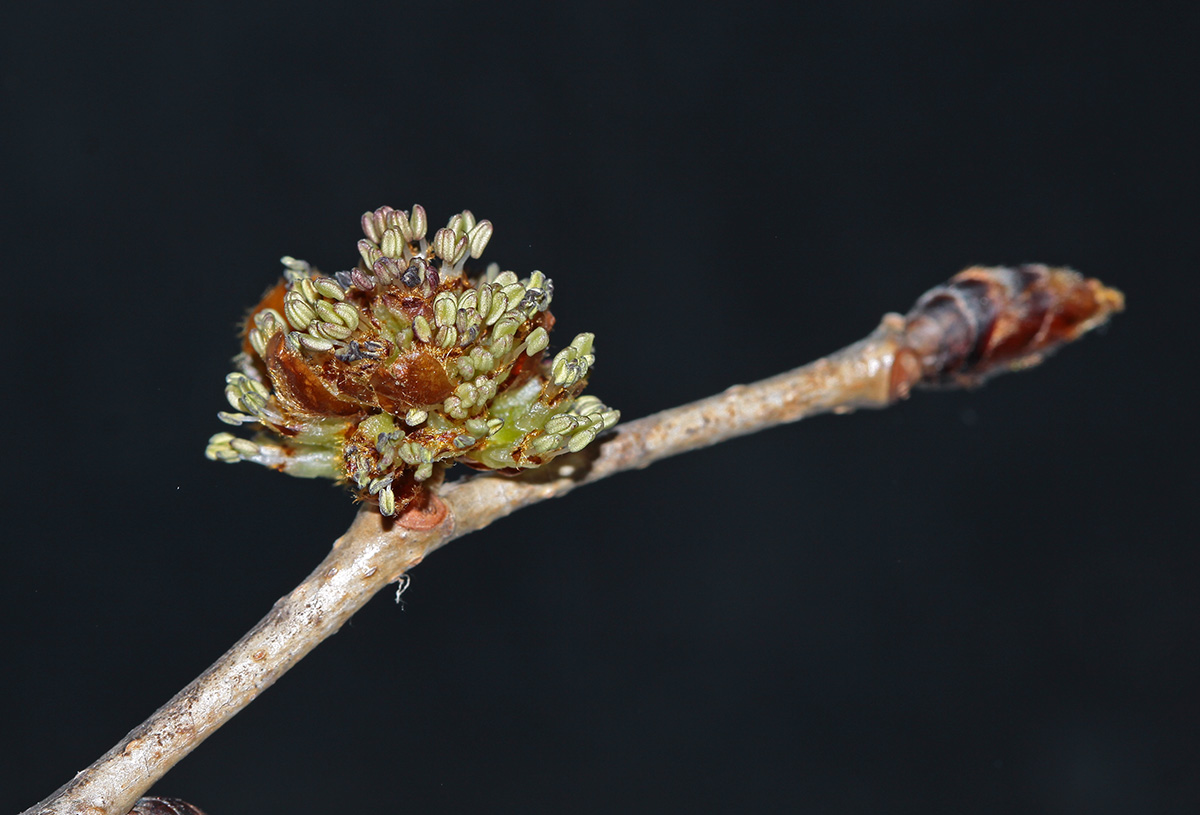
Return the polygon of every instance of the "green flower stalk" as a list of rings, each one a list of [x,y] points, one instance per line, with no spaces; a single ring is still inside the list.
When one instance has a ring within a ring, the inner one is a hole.
[[[523,278],[494,264],[474,279],[463,270],[467,260],[479,258],[494,231],[491,223],[464,210],[428,240],[426,211],[417,205],[410,212],[384,207],[361,216],[365,238],[357,243],[361,260],[355,268],[326,277],[306,262],[284,257],[284,277],[247,316],[243,349],[226,381],[226,396],[234,411],[217,414],[224,423],[259,430],[253,440],[219,432],[209,440],[206,457],[224,462],[252,461],[295,476],[332,478],[347,483],[362,500],[375,502],[384,516],[399,514],[439,480],[444,467],[458,461],[474,468],[512,473],[542,465],[561,453],[581,450],[618,421],[619,413],[592,396],[580,396],[594,363],[593,334],[583,333],[551,358],[546,355],[554,319],[549,310],[554,284],[538,270]]]

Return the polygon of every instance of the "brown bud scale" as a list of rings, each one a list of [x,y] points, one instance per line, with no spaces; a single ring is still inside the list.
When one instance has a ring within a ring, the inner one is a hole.
[[[973,387],[995,374],[1036,365],[1060,346],[1075,339],[1125,308],[1122,293],[1068,269],[1029,264],[1016,267],[970,267],[922,296],[905,318],[904,345],[897,357],[894,388],[901,397],[912,384]]]

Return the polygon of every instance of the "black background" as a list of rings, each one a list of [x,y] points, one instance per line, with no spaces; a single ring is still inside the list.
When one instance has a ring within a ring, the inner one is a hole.
[[[26,808],[84,767],[212,661],[317,563],[355,510],[339,488],[205,461],[240,316],[294,254],[330,271],[352,265],[362,210],[422,202],[436,226],[465,206],[498,226],[485,258],[555,278],[559,346],[580,330],[596,331],[599,364],[590,389],[632,418],[784,370],[847,344],[966,264],[1069,263],[1126,291],[1129,313],[1042,367],[971,393],[923,393],[889,411],[814,419],[626,474],[519,514],[440,552],[416,571],[403,609],[382,596],[155,787],[219,814],[344,812],[1195,812],[1200,805],[1200,563],[1196,542],[1196,13],[1192,4],[1106,12],[1097,4],[947,2],[653,6],[634,4],[391,4],[318,8],[294,4],[27,5],[0,28],[5,470],[0,810]]]

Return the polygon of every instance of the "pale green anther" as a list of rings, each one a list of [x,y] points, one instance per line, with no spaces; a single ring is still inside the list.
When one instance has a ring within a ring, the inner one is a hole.
[[[316,327],[320,329],[321,334],[333,339],[344,340],[348,339],[353,333],[351,329],[339,323],[325,322],[319,322]]]
[[[591,428],[586,428],[577,432],[571,436],[567,446],[570,452],[578,452],[592,442],[596,436],[596,431]]]
[[[557,434],[564,434],[575,430],[577,426],[577,420],[572,416],[565,414],[560,414],[549,419],[543,428],[546,433]]]
[[[447,223],[446,229],[450,230],[457,237],[464,233],[465,229],[462,227],[463,217],[461,213],[451,216]]]
[[[600,399],[589,394],[578,397],[574,402],[572,408],[572,412],[585,416],[602,411],[605,407]]]
[[[238,412],[228,412],[222,411],[217,414],[219,420],[228,425],[239,426],[244,423],[254,421],[254,417]]]
[[[375,262],[379,260],[383,255],[379,248],[367,240],[363,239],[358,242],[357,246],[363,261],[366,269],[369,270],[373,267]]]
[[[526,288],[536,288],[540,290],[544,290],[546,277],[540,270],[534,270],[529,276]]]
[[[481,326],[478,314],[474,309],[461,309],[457,312],[455,323],[461,346],[466,347],[477,339]]]
[[[405,422],[409,427],[421,424],[428,418],[428,414],[426,411],[416,408],[412,408],[405,414]]]
[[[437,335],[437,345],[443,349],[447,349],[453,346],[457,340],[457,329],[453,326],[446,326],[439,329]]]
[[[493,355],[481,346],[476,346],[470,353],[470,357],[476,371],[491,371],[495,366],[495,361]]]
[[[464,382],[456,387],[454,393],[461,399],[463,404],[468,407],[476,402],[479,396],[478,391],[473,384]]]
[[[374,216],[374,212],[369,211],[362,214],[360,221],[364,234],[372,241],[378,243],[381,238],[376,227]]]
[[[249,342],[256,353],[261,357],[265,356],[266,346],[266,338],[260,329],[256,328],[249,331],[247,337]]]
[[[542,455],[553,450],[557,449],[561,446],[563,439],[562,435],[554,434],[544,434],[535,439],[530,446],[530,451],[536,455]]]
[[[298,340],[301,345],[306,348],[315,351],[329,351],[333,349],[334,345],[330,340],[323,338],[314,336],[311,334],[298,334]]]
[[[476,226],[477,222],[476,218],[471,210],[464,209],[461,215],[461,219],[462,230],[465,232],[469,232]]]
[[[460,450],[468,448],[472,446],[476,443],[477,439],[471,435],[464,434],[456,437],[453,442],[454,446]]]
[[[428,227],[428,220],[424,208],[419,205],[414,205],[410,219],[411,230],[413,234],[412,241],[419,241],[424,238]]]
[[[473,308],[460,308],[457,314],[455,324],[461,336],[466,333],[473,327],[477,330],[481,325],[481,320],[478,312]]]
[[[454,325],[457,314],[457,304],[455,295],[449,292],[441,292],[435,297],[433,305],[434,311],[435,321],[438,326],[447,326]]]
[[[488,435],[490,429],[487,422],[480,418],[472,418],[465,421],[465,428],[474,437],[479,438]]]
[[[457,396],[452,395],[446,398],[443,403],[443,411],[446,413],[451,413],[457,410],[461,407],[461,399]]]
[[[362,225],[362,233],[378,245],[379,239],[379,225],[376,221],[376,217],[374,217],[374,212],[364,212],[361,219]]]
[[[351,331],[355,330],[358,326],[360,319],[359,311],[353,306],[349,304],[340,302],[333,305],[333,310],[337,315],[342,323],[348,327]]]
[[[494,229],[493,225],[488,220],[484,220],[467,229],[469,230],[467,234],[470,257],[477,259],[481,256],[489,241],[493,233]]]
[[[491,309],[485,321],[487,325],[494,325],[506,311],[508,306],[507,299],[501,291],[495,291],[492,298]]]
[[[427,319],[422,315],[417,315],[414,320],[413,325],[413,330],[416,335],[422,342],[429,343],[433,337],[433,331],[431,326]]]
[[[286,255],[280,258],[280,262],[287,269],[294,272],[303,273],[307,274],[311,268],[310,264],[305,261]]]
[[[619,420],[620,415],[619,411],[610,409],[605,411],[602,415],[603,419],[602,429],[607,430],[616,425]]]
[[[445,260],[450,260],[453,253],[456,237],[451,229],[445,228],[441,228],[436,232],[432,241],[432,248],[436,256]]]
[[[231,433],[223,431],[212,435],[209,440],[209,444],[214,445],[221,444],[226,445],[236,437]]]
[[[255,392],[249,392],[242,395],[240,402],[242,409],[248,413],[257,415],[261,413],[267,402],[267,398]]]
[[[229,443],[230,447],[241,455],[246,456],[253,456],[259,454],[259,446],[248,440],[240,438],[234,438]]]
[[[432,463],[426,462],[417,467],[416,471],[414,473],[414,480],[421,482],[428,479],[432,476],[433,468]]]
[[[313,281],[313,285],[316,291],[322,296],[339,301],[345,300],[345,291],[338,282],[330,278],[318,278]]]
[[[322,321],[332,323],[341,324],[342,322],[340,317],[334,309],[332,304],[325,300],[319,299],[314,305],[314,310]]]
[[[378,209],[373,213],[373,220],[376,232],[381,235],[387,229],[393,225],[390,222],[390,217],[395,211],[392,207],[386,206]]]
[[[547,348],[549,343],[548,333],[544,327],[539,326],[528,335],[526,342],[526,352],[529,356],[533,356]]]
[[[403,248],[407,243],[399,231],[394,229],[388,229],[383,233],[380,244],[380,248],[383,255],[393,258],[400,258],[403,254]]]
[[[582,356],[590,354],[592,350],[594,339],[594,334],[585,332],[576,336],[570,345],[577,350],[578,355]]]
[[[575,359],[577,355],[576,349],[572,346],[568,346],[556,354],[552,362],[552,369],[557,371],[561,366]]]
[[[478,377],[476,380],[476,387],[480,395],[480,401],[486,403],[494,399],[497,393],[498,387],[494,381],[485,378],[481,384]]]
[[[511,352],[514,345],[514,341],[512,336],[504,336],[492,342],[491,352],[497,360],[504,360]]]
[[[489,313],[492,304],[493,294],[492,287],[488,284],[482,284],[478,290],[478,300],[475,306],[482,317],[486,317]]]
[[[376,439],[379,434],[390,433],[396,429],[392,415],[385,413],[379,413],[371,416],[363,420],[359,426],[360,431],[368,438]]]
[[[496,275],[492,281],[500,288],[514,284],[519,282],[516,274],[511,271],[503,271]]]
[[[517,316],[511,314],[507,314],[496,323],[492,331],[493,341],[509,335],[514,335],[523,321]]]
[[[453,361],[454,368],[459,377],[464,380],[468,380],[475,375],[475,367],[471,360],[468,356],[460,356]]]
[[[507,305],[508,309],[514,309],[521,301],[524,298],[526,290],[520,283],[515,283],[510,285],[505,286],[502,291],[507,301]]]
[[[575,375],[571,365],[571,361],[565,359],[553,365],[552,374],[552,380],[553,384],[559,387],[567,387],[576,381]]]
[[[301,296],[291,296],[297,293],[290,292],[284,302],[284,308],[287,319],[293,328],[302,331],[315,319],[316,315],[313,309],[305,302]]]
[[[469,248],[467,237],[464,235],[458,239],[454,245],[453,249],[449,258],[449,262],[455,265],[459,264],[467,255]]]
[[[376,234],[381,235],[389,228],[388,219],[388,214],[394,211],[391,207],[383,207],[373,212],[373,222]],[[375,242],[380,243],[377,239]]]
[[[413,228],[408,217],[408,213],[401,211],[395,211],[389,215],[388,222],[390,226],[398,230],[405,242],[410,243],[414,241]]]
[[[384,516],[390,517],[395,514],[395,498],[394,493],[390,485],[381,489],[378,496],[380,511]]]
[[[284,300],[285,306],[289,303],[294,303],[300,306],[311,308],[307,300],[305,300],[302,293],[297,289],[288,290],[284,295]]]
[[[411,465],[419,464],[419,456],[416,451],[418,444],[411,442],[404,442],[397,448],[397,454],[404,463]]]
[[[493,417],[487,421],[489,435],[493,435],[504,427],[504,420],[499,417]]]
[[[311,305],[319,299],[312,279],[307,277],[301,279],[297,285],[296,290],[298,290],[306,302]]]
[[[246,376],[243,381],[244,385],[243,387],[249,391],[257,393],[264,398],[270,397],[270,390],[261,382]]]
[[[479,294],[478,290],[471,288],[462,293],[458,300],[458,309],[463,310],[477,309]]]
[[[215,461],[220,461],[226,463],[233,463],[241,460],[240,455],[227,446],[215,445],[209,445],[206,449],[205,453],[207,459]]]
[[[228,441],[234,437],[231,434],[223,433],[212,437],[205,449],[205,455],[209,460],[218,461],[239,461],[240,457],[228,446]],[[222,438],[218,440],[218,437],[225,437],[226,435],[228,439]]]
[[[225,388],[225,396],[230,406],[236,410],[243,410],[242,399],[242,390],[236,386],[231,384]]]
[[[275,309],[269,308],[255,313],[255,323],[258,328],[269,334],[273,332],[277,326],[283,327],[283,316]]]
[[[369,494],[374,495],[378,494],[384,487],[388,486],[392,483],[393,479],[390,475],[389,477],[375,478],[370,480],[367,486],[367,490]]]

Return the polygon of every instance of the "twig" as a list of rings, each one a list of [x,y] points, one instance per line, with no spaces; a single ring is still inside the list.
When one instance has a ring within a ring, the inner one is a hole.
[[[994,371],[999,363],[1014,368],[1033,364],[1046,352],[1103,321],[1122,306],[1119,294],[1090,281],[1098,306],[1070,332],[1034,332],[1014,354],[985,353],[994,327],[1005,316],[1002,303],[984,326],[976,319],[974,329],[985,330],[959,358],[947,351],[947,342],[963,339],[935,293],[953,290],[954,282],[924,297],[908,317],[892,314],[869,337],[834,354],[787,373],[749,385],[735,386],[718,395],[622,425],[600,445],[557,458],[545,467],[514,478],[484,474],[444,486],[437,496],[391,521],[366,506],[324,560],[292,593],[280,599],[263,619],[213,665],[97,761],[27,813],[122,815],[160,777],[358,611],[376,592],[395,581],[439,547],[530,504],[552,498],[621,471],[642,468],[662,458],[824,412],[884,407],[907,395],[911,386],[925,382],[971,384]],[[943,342],[930,344],[931,325],[941,320]]]

